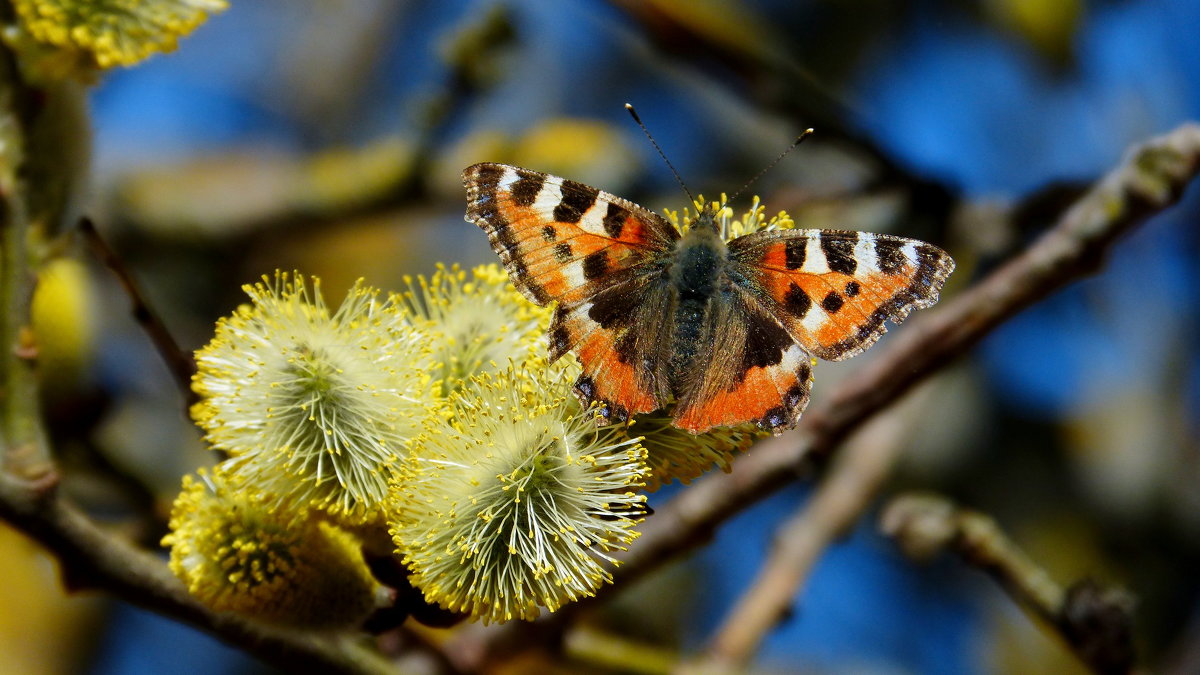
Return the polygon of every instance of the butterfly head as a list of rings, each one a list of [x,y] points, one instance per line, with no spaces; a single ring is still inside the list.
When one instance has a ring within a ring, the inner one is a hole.
[[[701,206],[697,215],[691,226],[692,229],[696,229],[710,231],[723,236],[723,229],[721,219],[719,218],[718,205],[713,202],[707,202]]]

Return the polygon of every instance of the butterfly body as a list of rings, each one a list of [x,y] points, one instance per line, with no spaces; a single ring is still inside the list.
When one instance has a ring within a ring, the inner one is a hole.
[[[923,242],[884,235],[828,230],[759,231],[726,242],[714,208],[705,207],[684,234],[662,217],[631,202],[579,183],[517,167],[488,163],[471,166],[463,173],[468,195],[467,218],[483,228],[517,288],[538,305],[558,302],[548,336],[551,359],[574,351],[584,368],[574,390],[585,405],[596,403],[600,419],[625,422],[633,415],[673,405],[674,424],[691,432],[752,421],[777,433],[794,425],[809,398],[812,355],[837,361],[864,350],[884,332],[884,320],[900,321],[913,308],[931,305],[954,264],[943,251]]]
[[[724,273],[727,251],[723,241],[714,231],[706,228],[697,228],[691,230],[677,243],[669,264],[667,282],[670,295],[671,317],[673,321],[670,364],[668,372],[672,393],[677,395],[683,388],[688,374],[699,356],[699,347],[706,319],[710,316],[710,304],[721,301],[722,293],[729,293],[728,281]]]

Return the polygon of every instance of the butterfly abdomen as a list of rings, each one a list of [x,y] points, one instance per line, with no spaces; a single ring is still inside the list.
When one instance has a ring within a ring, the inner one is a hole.
[[[689,232],[677,245],[670,275],[670,282],[677,299],[675,308],[671,366],[669,371],[673,381],[689,370],[688,366],[699,352],[701,337],[711,302],[716,293],[727,255],[724,242],[713,232],[697,228]]]

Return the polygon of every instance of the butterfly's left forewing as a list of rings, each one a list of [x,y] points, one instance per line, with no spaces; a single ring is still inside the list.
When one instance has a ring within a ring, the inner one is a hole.
[[[468,167],[462,174],[467,191],[467,218],[487,232],[493,249],[500,257],[515,286],[532,301],[540,305],[558,302],[550,330],[550,354],[555,359],[574,349],[585,371],[575,388],[584,403],[599,402],[602,417],[622,420],[633,414],[657,409],[666,403],[665,378],[661,376],[662,350],[669,341],[656,334],[669,328],[660,320],[667,297],[660,269],[679,235],[675,228],[658,215],[624,199],[577,182],[513,166],[485,162]]]

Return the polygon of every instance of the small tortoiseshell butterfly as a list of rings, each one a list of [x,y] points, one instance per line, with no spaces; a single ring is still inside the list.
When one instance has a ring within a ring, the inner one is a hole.
[[[724,241],[714,209],[705,207],[685,235],[661,216],[627,200],[574,181],[504,164],[480,163],[463,171],[468,203],[466,218],[485,230],[517,289],[538,305],[558,302],[548,334],[551,360],[574,350],[584,370],[573,388],[585,407],[597,402],[602,421],[625,422],[633,415],[661,409],[674,401],[673,424],[692,433],[753,421],[777,434],[795,426],[809,398],[812,355],[836,362],[865,350],[885,332],[884,321],[901,322],[912,309],[932,306],[955,263],[944,251],[925,242],[887,235],[833,230],[764,230]]]

